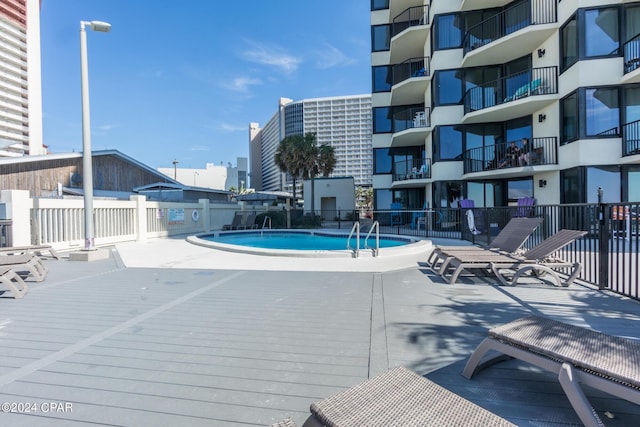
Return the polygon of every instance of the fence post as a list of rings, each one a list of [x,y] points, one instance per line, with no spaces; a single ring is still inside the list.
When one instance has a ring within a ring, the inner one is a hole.
[[[0,195],[0,200],[6,204],[7,216],[12,222],[10,229],[12,234],[10,240],[14,246],[22,246],[31,245],[31,227],[30,223],[32,202],[29,196],[29,191],[25,190],[1,190]]]
[[[600,186],[598,190],[599,226],[599,233],[598,237],[599,241],[599,261],[598,284],[600,290],[608,288],[609,266],[609,236],[610,236],[608,212],[606,206],[603,202],[603,191]]]
[[[210,203],[209,199],[199,199],[198,202],[200,204],[202,213],[201,218],[203,226],[203,233],[211,233],[210,214]]]
[[[135,214],[136,242],[143,242],[146,240],[147,228],[147,217],[146,196],[142,195],[133,195],[129,198],[136,203]]]

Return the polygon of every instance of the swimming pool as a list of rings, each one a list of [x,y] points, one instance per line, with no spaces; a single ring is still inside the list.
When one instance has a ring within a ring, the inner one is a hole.
[[[316,257],[352,255],[353,251],[347,249],[348,234],[336,232],[297,230],[271,230],[257,231],[244,231],[222,232],[188,237],[187,240],[192,243],[217,249],[228,251],[262,255],[285,256]],[[406,236],[381,235],[379,242],[381,252],[405,247],[414,244],[421,240]],[[360,250],[366,253],[365,242],[365,234],[360,235]],[[371,236],[368,241],[369,250],[375,244],[375,236]],[[353,235],[350,242],[351,248],[355,248],[356,239]]]

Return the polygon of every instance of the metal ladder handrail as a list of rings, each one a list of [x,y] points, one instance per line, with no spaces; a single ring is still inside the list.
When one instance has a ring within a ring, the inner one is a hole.
[[[360,224],[359,222],[355,222],[348,237],[347,242],[347,250],[352,250],[353,252],[353,257],[357,258],[358,256],[359,258],[360,238]],[[351,248],[350,241],[355,231],[356,235],[356,247],[355,249]]]
[[[267,222],[269,223],[269,225],[268,229],[272,229],[272,222],[270,217],[269,216],[265,216],[263,221],[262,228],[263,229],[264,229]]]
[[[365,238],[364,244],[364,248],[367,249],[371,249],[374,257],[378,256],[379,252],[379,223],[376,219],[372,225],[370,229]],[[374,230],[374,228],[376,232],[375,235],[376,239],[376,243],[375,248],[369,247],[368,242],[368,240]]]

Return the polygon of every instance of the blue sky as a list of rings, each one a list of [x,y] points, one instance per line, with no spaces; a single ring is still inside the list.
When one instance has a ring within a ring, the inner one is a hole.
[[[41,11],[41,41],[44,142],[52,153],[82,151],[79,33],[80,21],[105,21],[113,25],[110,33],[87,31],[91,117],[92,150],[116,149],[154,168],[171,166],[174,159],[179,161],[179,167],[204,168],[206,163],[236,163],[236,157],[248,157],[248,123],[256,122],[263,126],[276,111],[279,97],[300,99],[370,93],[370,55],[369,2],[364,0],[250,0],[238,1],[184,0],[169,2],[142,0],[43,0]]]

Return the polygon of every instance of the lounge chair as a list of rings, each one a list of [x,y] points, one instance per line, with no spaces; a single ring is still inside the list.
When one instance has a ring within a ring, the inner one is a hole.
[[[513,426],[513,424],[431,381],[403,367],[397,367],[328,398],[312,404],[310,410],[312,414],[302,427],[323,426],[336,427],[355,426],[382,427],[455,426]]]
[[[542,222],[544,218],[512,218],[498,234],[487,247],[474,246],[437,246],[431,253],[427,261],[433,271],[436,271],[439,263],[443,262],[449,257],[453,256],[457,253],[462,252],[474,251],[478,252],[495,251],[512,254],[519,250],[529,237]]]
[[[26,246],[22,246],[4,247],[0,248],[0,254],[14,255],[19,254],[33,254],[43,256],[46,254],[58,260],[61,258],[58,252],[50,245],[30,245]]]
[[[584,384],[630,402],[640,405],[640,341],[632,340],[606,334],[537,316],[528,316],[492,329],[488,332],[488,336],[473,352],[464,369],[462,375],[469,379],[478,371],[506,358],[516,358],[557,374],[560,383],[572,406],[585,426],[603,426],[602,422],[583,392],[580,383]],[[500,353],[483,361],[484,355],[490,350]]]
[[[530,216],[533,210],[532,206],[533,207],[535,203],[535,198],[531,197],[522,197],[517,199],[517,207],[512,215],[515,217],[526,217]]]
[[[257,225],[255,224],[256,214],[255,212],[250,212],[247,216],[244,222],[245,223],[240,224],[236,229],[250,229],[257,228]]]
[[[10,267],[6,266],[0,266],[0,283],[9,289],[13,295],[15,299],[19,299],[24,297],[28,291],[28,286],[22,279],[17,272]]]
[[[451,284],[456,283],[458,277],[463,270],[478,269],[490,269],[503,285],[515,285],[522,275],[531,271],[537,274],[547,273],[551,275],[555,283],[559,286],[569,286],[578,276],[582,267],[580,263],[572,263],[552,257],[554,253],[588,233],[586,231],[574,230],[561,230],[519,256],[488,252],[480,253],[471,251],[455,253],[444,261],[439,271],[444,278],[449,267],[454,270],[447,282]],[[555,270],[560,269],[572,269],[566,281],[561,281]],[[501,270],[508,270],[515,271],[510,281],[505,277]]]
[[[231,224],[227,224],[223,226],[222,230],[234,230],[238,228],[242,223],[243,216],[242,212],[235,212],[233,219]]]
[[[4,255],[0,256],[0,268],[2,272],[8,269],[12,270],[17,273],[25,272],[29,275],[33,276],[34,280],[39,282],[44,280],[48,272],[48,269],[45,264],[41,261],[37,255],[22,254],[20,255]]]

